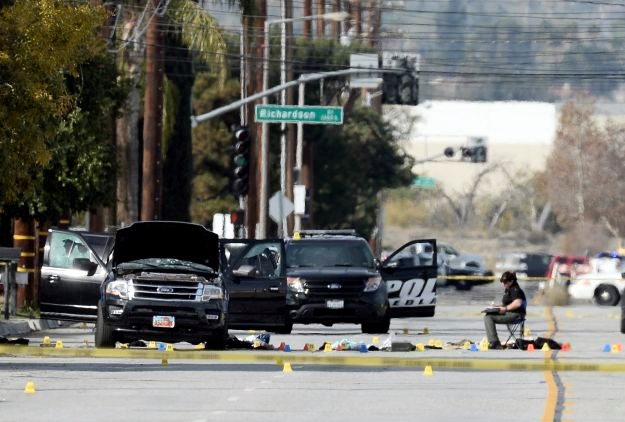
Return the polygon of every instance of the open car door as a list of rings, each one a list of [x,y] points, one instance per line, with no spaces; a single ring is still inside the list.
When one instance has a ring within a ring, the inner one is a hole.
[[[220,265],[223,281],[229,296],[228,310],[229,318],[229,328],[250,329],[264,328],[283,333],[291,331],[292,325],[289,321],[286,306],[286,295],[287,287],[286,278],[285,249],[283,240],[256,240],[234,239],[232,240],[220,240]]]
[[[423,317],[434,317],[436,301],[437,255],[436,239],[419,239],[407,243],[394,252],[382,262],[380,272],[387,285],[388,297],[392,318]]]
[[[89,234],[66,230],[50,229],[47,237],[41,271],[41,281],[39,289],[39,299],[41,318],[82,321],[95,321],[97,317],[97,305],[100,293],[100,286],[106,277],[107,271],[101,258],[109,244],[110,235],[93,236],[88,239]],[[90,246],[93,244],[100,245],[99,254]]]

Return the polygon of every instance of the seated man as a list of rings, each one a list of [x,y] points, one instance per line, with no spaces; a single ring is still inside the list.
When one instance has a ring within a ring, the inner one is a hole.
[[[523,291],[518,284],[516,274],[510,271],[506,271],[501,276],[500,281],[503,285],[505,289],[502,299],[502,305],[498,306],[498,313],[493,314],[489,313],[484,316],[484,322],[490,349],[501,349],[502,347],[496,329],[496,324],[508,324],[513,323],[518,320],[525,317],[526,311],[526,297]]]

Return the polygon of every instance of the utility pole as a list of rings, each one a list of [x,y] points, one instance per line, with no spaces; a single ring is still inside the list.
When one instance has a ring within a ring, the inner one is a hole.
[[[315,14],[320,16],[316,19],[316,39],[323,39],[325,34],[325,22],[321,15],[325,14],[325,0],[316,0],[316,5],[317,9]]]
[[[141,213],[141,220],[156,220],[160,219],[162,186],[161,180],[162,176],[161,148],[162,136],[162,95],[164,56],[163,39],[159,26],[161,18],[157,9],[159,0],[149,0],[151,5],[150,16],[147,32],[146,61],[146,82],[144,106],[143,153],[143,183]]]
[[[312,39],[312,21],[306,19],[303,23],[303,39]],[[303,16],[312,16],[312,0],[304,0],[303,12]],[[292,11],[291,14],[292,17]],[[292,10],[292,5],[291,8]]]

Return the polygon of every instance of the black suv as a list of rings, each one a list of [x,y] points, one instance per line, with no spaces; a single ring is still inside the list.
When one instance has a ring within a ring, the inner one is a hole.
[[[363,333],[388,333],[391,317],[433,316],[435,304],[436,270],[436,244],[434,240],[422,240],[410,242],[394,253],[382,265],[375,259],[366,240],[356,235],[354,231],[305,231],[298,233],[286,241],[287,273],[287,306],[291,320],[296,323],[321,323],[327,325],[344,322],[361,324]],[[399,259],[404,253],[405,248],[416,248],[429,251],[423,255],[424,261]]]
[[[229,328],[250,328],[261,327],[283,329],[288,324],[285,306],[286,287],[283,241],[224,241],[201,225],[181,222],[152,221],[135,223],[112,233],[92,233],[55,229],[49,231],[45,248],[39,297],[41,314],[43,318],[96,322],[95,338],[97,347],[113,347],[117,341],[152,340],[175,342],[206,343],[206,348],[222,349],[225,345]],[[271,254],[272,262],[264,260],[267,254]]]

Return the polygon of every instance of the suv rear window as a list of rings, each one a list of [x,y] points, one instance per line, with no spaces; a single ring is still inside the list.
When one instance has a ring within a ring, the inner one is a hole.
[[[357,267],[374,268],[374,258],[367,244],[363,242],[349,241],[308,241],[302,240],[291,242],[287,247],[287,267],[293,268],[304,267]]]

